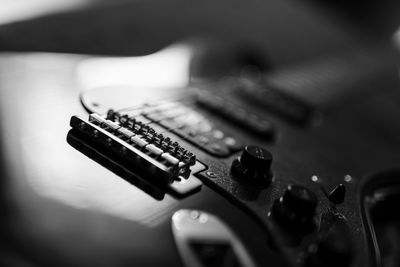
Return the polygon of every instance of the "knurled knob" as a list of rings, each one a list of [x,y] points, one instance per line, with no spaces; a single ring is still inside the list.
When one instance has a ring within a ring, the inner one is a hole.
[[[234,160],[232,164],[231,170],[234,177],[241,182],[256,185],[268,185],[271,181],[272,176],[270,171],[272,160],[272,154],[267,150],[258,146],[248,145],[243,150],[241,156]]]
[[[278,222],[284,226],[288,226],[292,228],[297,228],[303,230],[308,230],[313,228],[314,224],[313,220],[316,209],[318,202],[317,196],[310,190],[303,186],[297,185],[289,185],[286,190],[282,197],[281,197],[274,202],[271,213]]]

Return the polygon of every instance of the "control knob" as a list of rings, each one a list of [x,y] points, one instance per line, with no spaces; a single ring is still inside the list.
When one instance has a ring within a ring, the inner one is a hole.
[[[314,220],[314,216],[316,209],[318,201],[317,196],[310,190],[303,186],[297,185],[289,185],[286,190],[283,196],[275,200],[272,207],[271,214],[280,224],[284,226],[289,227],[293,230],[297,229],[299,230],[308,231],[313,229],[315,225]]]
[[[272,174],[270,169],[272,161],[272,154],[267,150],[258,146],[248,145],[243,150],[241,156],[234,160],[232,164],[231,169],[232,174],[235,178],[241,182],[253,185],[266,186],[270,184],[272,178]]]

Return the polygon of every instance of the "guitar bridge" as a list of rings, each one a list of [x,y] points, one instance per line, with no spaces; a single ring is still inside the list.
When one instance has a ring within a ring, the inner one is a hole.
[[[124,160],[141,173],[160,183],[168,185],[174,191],[179,194],[186,194],[200,187],[202,183],[193,174],[205,169],[204,165],[197,161],[195,155],[181,146],[176,141],[172,141],[169,137],[164,137],[162,133],[159,133],[145,122],[133,117],[109,110],[105,117],[95,113],[90,114],[88,122],[76,116],[72,116],[70,122],[70,126],[77,131],[96,143]]]

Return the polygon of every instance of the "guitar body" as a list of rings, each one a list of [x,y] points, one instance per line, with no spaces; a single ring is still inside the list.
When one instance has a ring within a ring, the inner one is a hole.
[[[1,67],[12,66],[14,71],[10,71],[2,81],[2,97],[3,143],[8,173],[2,181],[2,195],[4,218],[2,225],[2,260],[6,266],[19,266],[26,264],[52,266],[178,266],[182,265],[171,231],[171,216],[179,209],[200,209],[217,215],[231,227],[239,238],[249,247],[250,254],[259,259],[256,263],[265,264],[272,258],[276,258],[277,262],[283,262],[279,255],[268,247],[265,229],[217,193],[205,186],[198,192],[182,199],[177,199],[167,194],[163,194],[162,199],[156,199],[93,160],[76,149],[67,142],[67,134],[70,129],[69,122],[71,115],[88,116],[79,100],[79,87],[74,80],[75,69],[86,57],[69,55],[31,54],[19,55],[11,54],[3,56]],[[267,250],[272,256],[264,259]],[[30,88],[26,90],[28,83]]]
[[[297,35],[293,33],[281,41],[297,49],[288,49],[277,41],[272,43],[271,57],[277,64],[277,68],[266,68],[260,72],[249,72],[210,79],[195,79],[186,86],[148,88],[140,85],[99,84],[88,89],[83,86],[82,80],[92,67],[92,77],[101,81],[112,68],[105,66],[97,57],[66,54],[34,53],[16,53],[2,54],[0,60],[0,90],[3,169],[1,184],[2,219],[1,236],[1,263],[5,266],[183,266],[171,226],[171,219],[175,212],[183,209],[204,211],[224,222],[242,243],[257,266],[379,266],[383,263],[397,263],[391,244],[391,229],[398,234],[398,219],[393,211],[398,201],[400,170],[400,94],[395,48],[378,45],[361,45],[340,32],[329,31],[331,24],[318,26],[319,16],[309,18],[302,13],[297,16],[306,38],[320,37],[313,47],[295,46]],[[137,110],[148,125],[170,138],[196,157],[187,176],[181,175],[167,182],[154,173],[155,160],[160,160],[161,156],[154,156],[104,126],[89,119],[89,114],[95,113],[102,119],[115,120],[118,129],[126,126],[116,117]],[[191,118],[188,123],[196,122],[198,133],[181,132],[182,127],[165,126],[165,119],[155,119],[147,108],[156,108],[173,103],[173,110]],[[300,202],[305,194],[316,202],[307,215],[301,214],[303,206],[293,209],[284,199],[295,188],[300,188]],[[257,160],[270,159],[262,166],[244,161],[250,151]],[[128,147],[129,152],[142,156],[130,158],[116,148],[115,144]],[[245,170],[256,165],[263,169],[261,174]],[[102,139],[88,130],[96,130],[110,139]],[[120,113],[109,116],[109,109]],[[207,140],[198,138],[211,133]],[[119,64],[119,58],[112,58],[112,62]],[[279,58],[284,58],[284,64],[279,65]],[[313,58],[313,49],[319,55]],[[139,163],[145,156],[149,160]]]

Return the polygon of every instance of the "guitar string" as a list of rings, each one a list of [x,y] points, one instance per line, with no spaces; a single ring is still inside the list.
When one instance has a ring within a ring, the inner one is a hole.
[[[154,103],[156,104],[151,105],[142,104],[137,106],[132,106],[134,107],[120,109],[115,111],[116,112],[126,112],[138,110],[144,110],[147,108],[151,108],[155,105],[155,109],[151,112],[146,112],[144,115],[143,111],[137,114],[128,117],[130,118],[134,118],[143,117],[151,121],[148,122],[143,124],[145,125],[149,125],[154,124],[159,125],[159,121],[160,122],[164,120],[174,119],[183,116],[188,115],[183,112],[178,114],[174,116],[170,116],[162,117],[161,119],[157,120],[152,120],[147,118],[147,115],[150,115],[160,113],[159,108],[157,111],[157,103]],[[172,110],[177,107],[172,106],[162,110],[161,111],[161,112],[166,111]],[[172,103],[179,103],[179,98],[178,100],[167,102],[167,104]],[[178,129],[182,127],[181,125],[180,127],[172,128],[172,130]],[[193,104],[195,102],[193,101],[189,102],[189,103]],[[162,131],[165,132],[167,131]]]
[[[181,116],[185,115],[187,115],[183,113],[176,116],[166,117],[165,117],[159,120],[153,121],[152,119],[150,122],[143,124],[145,125],[149,125],[153,124],[165,128],[165,130],[157,133],[160,134],[173,133],[178,134],[180,138],[184,140],[184,141],[193,142],[188,136],[180,135],[175,132],[174,131],[183,127],[182,125],[175,127],[172,128],[161,125],[158,123],[166,119],[174,119]],[[130,107],[117,110],[114,112],[127,112],[137,110],[142,110],[146,108],[150,108],[154,105],[156,108],[161,103],[159,102],[154,102],[154,104],[152,102],[150,105],[146,103],[141,105],[135,106]],[[133,116],[129,116],[129,118],[136,118],[142,116],[146,118],[147,117],[141,111],[140,113]],[[180,103],[178,102],[182,99],[176,99],[173,101],[165,102],[170,103]],[[154,114],[160,112],[156,110],[152,111],[154,112],[146,113],[147,115],[152,114]],[[192,101],[188,102],[193,104],[195,102],[193,99]],[[169,110],[174,108],[173,106],[166,109]],[[162,104],[164,101],[162,101],[161,106]]]

